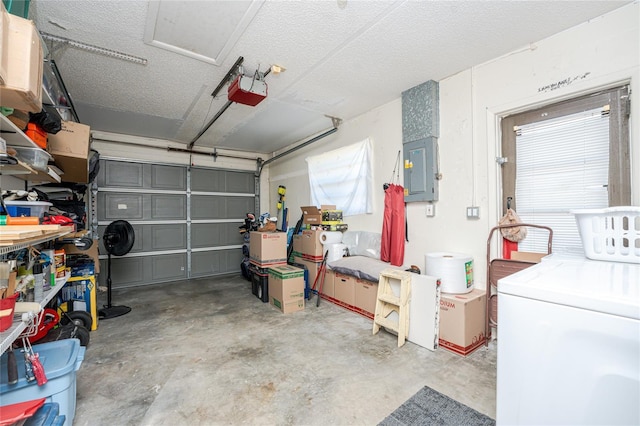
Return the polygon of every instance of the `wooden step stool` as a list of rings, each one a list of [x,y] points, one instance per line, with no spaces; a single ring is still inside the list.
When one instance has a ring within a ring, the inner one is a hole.
[[[385,269],[380,273],[376,305],[373,326],[373,335],[377,334],[381,327],[397,332],[398,338],[398,347],[404,345],[409,329],[409,308],[411,276],[410,272],[392,269]],[[392,281],[400,281],[400,297],[395,295],[391,286]],[[389,319],[388,316],[394,311],[398,313],[398,322]]]

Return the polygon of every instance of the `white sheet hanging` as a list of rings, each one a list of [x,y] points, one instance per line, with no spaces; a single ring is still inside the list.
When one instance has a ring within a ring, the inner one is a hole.
[[[307,157],[311,198],[311,203],[316,206],[325,205],[336,205],[338,209],[343,211],[343,216],[355,215],[373,212],[372,203],[372,153],[370,140],[367,138],[361,142],[314,156]]]

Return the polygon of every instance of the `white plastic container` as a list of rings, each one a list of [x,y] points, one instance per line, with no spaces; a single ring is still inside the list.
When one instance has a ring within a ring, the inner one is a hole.
[[[593,260],[633,263],[640,263],[640,206],[621,206],[601,209],[594,209],[572,210],[576,220],[583,245],[586,257]]]

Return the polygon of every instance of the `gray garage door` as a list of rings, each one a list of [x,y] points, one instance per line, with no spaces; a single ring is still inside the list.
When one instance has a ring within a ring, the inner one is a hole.
[[[122,219],[131,223],[135,232],[135,244],[129,253],[120,257],[112,256],[112,284],[114,288],[148,284],[239,272],[242,255],[242,237],[238,230],[247,212],[253,212],[255,204],[255,183],[254,174],[250,172],[110,160],[101,160],[97,183],[96,211],[98,222],[98,235],[102,236],[107,225],[116,220]],[[102,255],[99,279],[100,285],[106,285],[106,259]],[[106,251],[101,242],[100,253],[105,255]]]

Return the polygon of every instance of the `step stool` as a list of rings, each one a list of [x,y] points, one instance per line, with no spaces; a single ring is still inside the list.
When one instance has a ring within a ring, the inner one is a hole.
[[[373,335],[377,334],[381,327],[397,332],[398,338],[398,347],[404,345],[409,329],[409,308],[411,276],[411,272],[391,269],[385,269],[380,273],[376,305],[373,326]],[[396,296],[391,286],[394,281],[400,281],[400,295]],[[396,322],[388,318],[392,312],[397,312],[398,316],[398,321]]]

